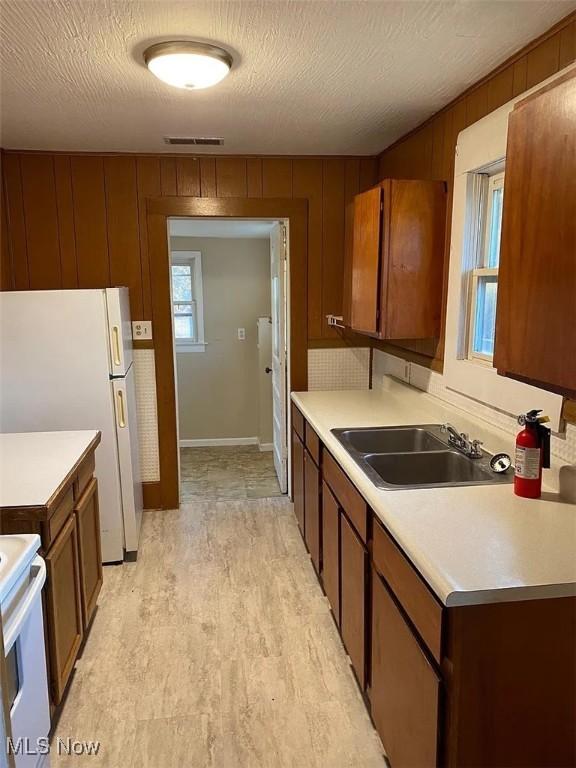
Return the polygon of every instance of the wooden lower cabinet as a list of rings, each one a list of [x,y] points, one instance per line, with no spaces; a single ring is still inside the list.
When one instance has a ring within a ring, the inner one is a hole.
[[[304,455],[304,477],[305,539],[315,570],[319,575],[321,566],[321,519],[320,496],[321,489],[320,482],[320,471],[309,452],[305,448]]]
[[[445,682],[443,767],[454,768],[477,766],[488,768],[572,768],[576,765],[576,601],[573,596],[447,608],[445,620],[445,656],[442,666]]]
[[[370,696],[372,717],[382,740],[391,764],[395,768],[432,768],[437,765],[438,720],[440,680],[378,574],[372,571],[372,635]]]
[[[63,528],[53,545],[45,556],[47,571],[46,592],[47,598],[49,649],[49,663],[53,703],[59,705],[74,666],[84,633],[81,599],[79,554],[76,516],[72,515]]]
[[[294,414],[303,438],[292,432],[294,510],[362,691],[368,703],[392,768],[571,768],[576,767],[576,602],[573,597],[448,607],[439,602],[430,586],[356,488],[341,466],[319,441],[301,414]]]
[[[304,444],[294,429],[292,432],[292,488],[294,508],[294,512],[302,535],[304,535],[305,529],[305,515],[304,482]]]
[[[99,532],[100,528],[97,480],[93,478],[78,501],[74,509],[76,518],[79,550],[80,556],[80,586],[83,622],[84,629],[88,627],[96,610],[97,600],[103,582],[101,549]]]
[[[322,483],[322,567],[321,578],[324,590],[331,606],[336,623],[340,626],[340,510],[337,502],[326,483]]]
[[[340,514],[340,539],[341,597],[340,601],[341,619],[340,628],[343,641],[351,660],[352,665],[362,690],[364,690],[366,681],[366,571],[368,554],[366,549],[344,514]]]
[[[100,441],[99,431],[66,477],[62,478],[58,491],[46,500],[44,506],[0,507],[1,533],[35,533],[39,535],[41,544],[39,552],[46,562],[46,581],[43,593],[43,609],[49,694],[52,713],[61,702],[96,609],[97,600],[103,583],[97,481],[93,476],[95,465],[94,452]]]

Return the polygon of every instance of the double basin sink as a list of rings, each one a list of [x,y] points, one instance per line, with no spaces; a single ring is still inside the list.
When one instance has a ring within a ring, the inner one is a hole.
[[[470,458],[449,444],[447,436],[443,433],[441,425],[416,425],[412,426],[341,429],[333,429],[332,432],[354,460],[377,487],[396,490],[420,488],[463,486],[508,483],[513,480],[512,470],[501,473],[494,472],[490,465],[491,455],[483,451],[480,458]]]

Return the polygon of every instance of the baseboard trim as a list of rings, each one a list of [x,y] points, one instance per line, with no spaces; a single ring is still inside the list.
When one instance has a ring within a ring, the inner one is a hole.
[[[257,437],[247,437],[243,438],[225,438],[203,439],[182,439],[178,442],[181,448],[188,447],[200,447],[223,446],[259,445],[259,441]]]
[[[262,452],[266,452],[273,451],[274,447],[273,443],[260,443],[259,441],[258,446],[260,451]]]

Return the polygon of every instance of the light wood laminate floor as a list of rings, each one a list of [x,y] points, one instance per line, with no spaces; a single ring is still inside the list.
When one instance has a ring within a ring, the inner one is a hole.
[[[301,541],[289,501],[282,499],[194,502],[177,511],[144,513],[140,556],[136,563],[107,567],[96,617],[56,730],[55,737],[101,741],[98,757],[52,756],[52,767],[89,765],[129,768],[384,768],[383,749],[363,704],[327,604]]]

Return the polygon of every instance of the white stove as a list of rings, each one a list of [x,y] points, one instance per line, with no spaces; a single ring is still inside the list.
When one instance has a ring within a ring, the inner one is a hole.
[[[7,672],[7,688],[12,734],[7,750],[13,754],[16,768],[45,768],[49,765],[48,740],[50,720],[41,593],[46,577],[46,568],[43,560],[37,553],[40,546],[40,538],[37,534],[0,535],[0,605]]]

